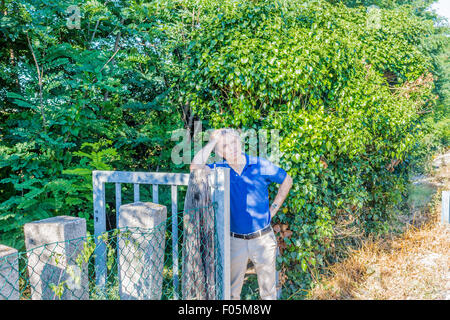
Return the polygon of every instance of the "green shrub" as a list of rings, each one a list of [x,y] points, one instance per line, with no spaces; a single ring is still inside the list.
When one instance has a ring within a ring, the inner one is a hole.
[[[365,234],[386,232],[405,191],[407,181],[405,160],[413,149],[420,129],[421,111],[434,105],[431,58],[419,48],[422,38],[434,32],[432,23],[413,15],[409,7],[380,10],[379,28],[367,24],[368,14],[363,6],[351,9],[339,4],[333,6],[323,1],[241,1],[228,3],[195,33],[188,49],[189,61],[181,82],[180,101],[190,105],[201,118],[208,119],[212,127],[240,127],[244,129],[279,129],[282,137],[280,147],[282,153],[281,164],[295,180],[284,207],[274,220],[288,225],[294,236],[284,239],[287,246],[279,260],[288,277],[285,287],[285,296],[309,285],[311,268],[321,267],[337,258],[336,245],[346,246],[352,243],[351,237],[341,239],[336,227],[347,220],[346,229],[355,228]],[[272,197],[275,186],[270,187]]]

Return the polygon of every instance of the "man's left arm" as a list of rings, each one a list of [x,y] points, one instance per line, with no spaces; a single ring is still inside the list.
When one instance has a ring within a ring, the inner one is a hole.
[[[280,207],[281,207],[291,188],[293,183],[293,179],[287,174],[284,180],[280,186],[277,194],[269,210],[270,210],[271,218],[272,219],[278,211]]]

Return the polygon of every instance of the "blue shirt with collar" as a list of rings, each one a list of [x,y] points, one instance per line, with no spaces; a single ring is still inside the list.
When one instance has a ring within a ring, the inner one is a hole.
[[[277,166],[268,160],[257,156],[252,156],[242,152],[245,156],[246,160],[246,164],[240,175],[231,168],[225,159],[221,161],[208,164],[205,164],[211,168],[218,167],[225,167],[230,168],[230,230],[235,233],[246,234],[254,232],[264,228],[270,224],[270,218],[268,189],[269,183],[274,182],[280,184],[283,182],[287,175],[285,170]]]

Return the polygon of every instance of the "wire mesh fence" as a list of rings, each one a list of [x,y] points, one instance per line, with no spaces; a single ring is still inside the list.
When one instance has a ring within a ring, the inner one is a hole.
[[[217,226],[214,214],[218,204],[214,202],[211,205],[178,212],[177,242],[172,242],[172,215],[163,222],[150,229],[136,228],[118,228],[103,233],[97,238],[106,248],[107,256],[105,270],[99,270],[107,275],[106,282],[99,285],[96,279],[98,264],[95,263],[96,239],[93,235],[64,241],[45,244],[26,251],[9,254],[0,258],[0,299],[65,300],[103,300],[148,299],[164,300],[175,299],[223,299],[222,259],[217,236]]]

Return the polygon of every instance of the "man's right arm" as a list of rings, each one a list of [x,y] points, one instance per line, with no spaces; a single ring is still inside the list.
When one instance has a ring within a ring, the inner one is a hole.
[[[202,169],[209,168],[206,164],[207,161],[209,157],[217,142],[217,134],[215,130],[212,135],[211,133],[209,142],[195,155],[190,166],[190,170],[197,169]]]

